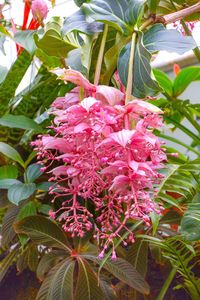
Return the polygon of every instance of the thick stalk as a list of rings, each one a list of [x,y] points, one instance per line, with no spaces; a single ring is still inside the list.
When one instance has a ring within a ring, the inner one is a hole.
[[[102,65],[104,53],[106,41],[108,30],[108,26],[106,23],[104,29],[101,43],[99,52],[97,62],[95,74],[94,80],[94,84],[97,85],[98,85],[100,77]]]
[[[132,92],[133,78],[133,69],[134,59],[135,51],[136,37],[136,33],[134,32],[132,36],[131,44],[131,48],[129,62],[128,74],[128,78],[126,92],[125,104],[127,104],[131,99]]]
[[[163,285],[161,290],[157,298],[155,299],[158,300],[163,300],[168,289],[171,283],[174,278],[174,277],[176,274],[177,270],[176,268],[172,268],[172,269]]]

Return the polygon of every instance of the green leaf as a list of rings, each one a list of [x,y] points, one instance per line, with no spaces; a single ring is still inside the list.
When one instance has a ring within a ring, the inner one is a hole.
[[[153,72],[156,79],[163,90],[164,92],[162,93],[165,93],[170,96],[174,95],[173,94],[173,84],[169,77],[162,71],[158,69],[154,69]]]
[[[33,182],[43,174],[43,171],[42,173],[41,168],[42,166],[36,163],[34,164],[29,165],[24,175],[24,179],[26,183],[31,183]]]
[[[134,243],[128,248],[126,256],[126,260],[145,278],[147,272],[148,262],[148,243],[144,241],[141,239],[137,239],[135,243]]]
[[[36,33],[34,37],[35,42],[38,48],[42,49],[45,53],[51,56],[62,57],[66,57],[68,52],[69,52],[74,49],[78,48],[78,45],[74,44],[70,42],[66,39],[63,39],[60,33],[60,24],[59,19],[58,21],[56,17],[53,21],[46,24],[45,32],[41,39]]]
[[[188,209],[185,213],[181,221],[181,232],[184,237],[188,240],[192,241],[196,241],[200,240],[200,193],[197,193],[196,197],[194,198],[193,202],[189,203]]]
[[[37,206],[35,202],[31,201],[29,202],[22,207],[17,215],[17,220],[19,221],[24,218],[29,216],[33,216],[37,214]]]
[[[104,298],[103,293],[101,289],[98,285],[98,281],[97,274],[95,273],[87,262],[81,258],[79,258],[78,261],[78,274],[76,286],[75,299],[78,300],[86,300],[84,299],[91,300],[95,299],[98,300],[103,300]]]
[[[66,18],[63,24],[62,31],[63,34],[66,34],[72,31],[76,31],[91,35],[97,32],[99,32],[103,31],[103,24],[96,22],[88,22],[84,13],[83,10],[79,10],[67,18]]]
[[[15,42],[21,46],[25,49],[31,54],[34,54],[36,47],[33,37],[36,32],[36,30],[21,30],[17,32],[14,37]]]
[[[25,116],[21,115],[16,115],[6,114],[0,118],[0,125],[12,128],[17,128],[27,130],[41,130],[41,127],[33,120]]]
[[[43,281],[45,279],[46,275],[49,271],[56,263],[60,258],[59,254],[52,252],[48,252],[44,254],[40,260],[36,270],[37,278],[41,281]]]
[[[27,199],[34,193],[36,189],[36,185],[33,183],[31,183],[25,184],[21,182],[16,184],[15,184],[11,186],[8,190],[8,197],[9,201],[13,203],[14,204],[18,205],[20,201]]]
[[[60,299],[74,300],[73,293],[73,285],[74,277],[73,279],[75,265],[75,261],[71,259],[67,259],[55,273],[52,280],[49,291],[47,297],[49,300]]]
[[[83,4],[83,11],[93,19],[97,21],[103,22],[113,27],[117,30],[130,36],[133,31],[135,25],[140,21],[142,14],[144,3],[147,1],[143,0],[117,0],[119,1],[111,0],[107,1],[103,0],[93,0],[88,3]]]
[[[155,24],[148,30],[144,33],[144,38],[143,40],[145,48],[151,53],[158,52],[156,51],[164,50],[170,52],[175,52],[179,54],[182,54],[196,47],[196,44],[193,38],[189,36],[183,36],[179,31],[171,29],[166,29],[164,25],[162,24]]]
[[[6,179],[1,179],[0,182],[0,189],[7,189],[14,185],[14,184],[18,184],[21,183],[21,182],[15,179],[11,179],[10,178]]]
[[[12,165],[8,165],[0,167],[0,179],[7,179],[11,178],[12,179],[16,179],[18,175],[18,168],[16,166]]]
[[[49,191],[49,188],[55,183],[49,182],[43,182],[39,183],[35,186],[37,186],[37,190],[45,191]]]
[[[192,66],[184,69],[179,72],[174,81],[173,92],[174,96],[177,97],[184,92],[187,87],[194,81],[199,81],[200,79],[200,67],[196,66]]]
[[[150,64],[151,55],[143,45],[143,35],[140,31],[137,43],[136,43],[134,60],[133,69],[133,75],[132,94],[136,97],[141,98],[145,98],[147,95],[152,96],[156,95],[161,89],[158,84],[155,80],[153,76]],[[118,64],[118,70],[120,78],[125,87],[127,86],[129,63],[131,47],[131,43],[128,43],[122,50],[119,57]]]
[[[120,258],[117,258],[117,260],[112,262],[107,260],[103,267],[117,278],[131,287],[143,294],[149,294],[149,287],[145,280],[144,279],[136,269],[129,263],[125,260]]]
[[[10,266],[12,266],[16,259],[16,257],[19,253],[19,248],[15,247],[15,249],[10,252],[2,261],[1,259],[0,266],[0,283],[6,274]]]
[[[0,83],[2,83],[6,77],[7,73],[8,73],[8,69],[6,67],[2,66],[0,66]],[[1,50],[1,46],[0,48]]]
[[[3,142],[0,142],[0,153],[4,154],[4,155],[13,160],[17,162],[23,167],[24,167],[24,161],[23,161],[21,156],[20,155],[14,148],[7,144]]]
[[[15,231],[18,233],[22,233],[28,235],[30,239],[32,239],[36,244],[43,245],[50,247],[57,247],[57,248],[66,250],[70,252],[70,250],[68,246],[67,245],[67,241],[66,237],[64,233],[55,223],[44,217],[40,216],[32,216],[24,219],[18,222],[14,225]]]
[[[13,225],[16,219],[18,213],[20,209],[20,207],[15,205],[11,205],[13,206],[9,207],[5,215],[4,216],[2,223],[1,232],[2,237],[1,244],[2,247],[8,247],[10,243],[13,243],[14,238],[16,234],[13,228]]]
[[[160,216],[154,212],[151,212],[150,215],[151,220],[153,229],[153,234],[154,236],[157,230],[158,224],[159,226]]]

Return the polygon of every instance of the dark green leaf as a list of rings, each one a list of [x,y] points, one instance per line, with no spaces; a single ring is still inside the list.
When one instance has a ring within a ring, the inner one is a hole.
[[[70,250],[67,245],[67,241],[66,237],[64,233],[55,223],[44,217],[38,216],[32,216],[24,219],[16,223],[14,227],[17,233],[22,233],[28,235],[36,244],[43,245],[50,247],[57,247],[57,248],[66,250],[70,251]]]
[[[0,153],[4,154],[4,155],[13,160],[17,162],[22,166],[24,166],[24,162],[21,157],[20,155],[14,148],[7,144],[3,142],[0,142]]]
[[[103,0],[93,0],[88,3],[83,4],[83,11],[87,14],[92,18],[97,21],[103,22],[113,27],[117,30],[126,34],[129,35],[133,32],[134,27],[140,20],[142,13],[145,0],[117,0],[119,1],[111,0],[107,1]]]
[[[43,255],[38,265],[36,273],[37,273],[37,278],[42,281],[44,280],[46,275],[49,271],[56,263],[60,258],[58,254],[53,252],[48,252]]]
[[[0,167],[0,179],[7,179],[11,178],[12,179],[16,179],[18,175],[18,168],[16,166],[12,165],[8,165]]]
[[[146,275],[148,264],[148,243],[146,242],[141,239],[137,239],[135,243],[133,243],[127,251],[126,259],[144,278]]]
[[[41,172],[41,168],[42,166],[41,165],[34,163],[36,164],[33,164],[29,165],[29,166],[26,171],[24,175],[25,182],[27,183],[31,183],[33,182],[43,174],[42,170]]]
[[[12,128],[17,128],[27,130],[39,130],[41,129],[39,125],[33,120],[25,116],[21,115],[16,115],[6,114],[0,118],[0,125]]]
[[[49,188],[55,183],[49,182],[42,182],[37,184],[37,189],[43,191],[49,191]]]
[[[16,234],[13,228],[13,224],[15,221],[18,213],[20,209],[20,207],[15,205],[11,205],[13,206],[9,207],[3,219],[1,231],[2,238],[1,242],[1,246],[4,247],[8,246],[13,240]]]
[[[14,185],[14,184],[18,184],[21,183],[21,182],[15,179],[11,179],[10,178],[6,179],[1,179],[0,182],[0,189],[7,189]]]
[[[93,34],[96,32],[101,32],[103,29],[103,24],[96,22],[88,22],[84,13],[83,10],[79,10],[73,14],[65,19],[62,29],[63,34],[66,34],[72,31],[77,31],[88,34]]]
[[[75,261],[71,259],[67,259],[55,273],[53,277],[47,297],[49,300],[60,299],[74,300],[73,293],[73,283],[74,277],[73,279],[75,265]]]
[[[2,261],[1,259],[0,266],[0,283],[6,274],[10,266],[12,266],[15,261],[17,256],[19,252],[19,250],[16,246],[15,249],[10,252]]]
[[[135,52],[133,70],[133,77],[132,94],[139,98],[145,98],[147,95],[152,96],[156,95],[160,90],[160,88],[158,84],[152,76],[152,72],[150,64],[151,55],[143,45],[143,35],[140,31],[137,43],[135,48]],[[127,86],[128,74],[130,55],[131,47],[131,43],[128,43],[122,50],[119,57],[118,64],[118,70],[120,78],[125,87]]]
[[[78,276],[76,286],[75,300],[91,300],[95,299],[98,300],[102,300],[104,299],[102,290],[101,289],[98,285],[98,280],[97,275],[86,261],[80,258],[78,261]]]
[[[21,182],[16,184],[15,184],[11,186],[8,190],[8,197],[9,201],[17,205],[18,205],[20,201],[27,199],[34,193],[36,189],[36,185],[33,183],[31,183],[25,184]]]
[[[143,294],[148,294],[149,292],[149,287],[145,280],[144,279],[136,269],[129,263],[127,261],[120,258],[116,258],[118,259],[115,261],[109,261],[107,260],[103,267],[117,278],[131,287]]]
[[[145,48],[151,53],[153,53],[161,50],[165,50],[169,52],[176,52],[180,54],[182,54],[196,47],[196,44],[193,38],[188,36],[183,36],[179,31],[171,29],[166,29],[163,24],[154,24],[149,30],[144,33],[144,38],[143,40]]]
[[[22,207],[17,215],[17,219],[18,221],[24,218],[29,216],[33,216],[37,214],[37,206],[35,202],[31,201],[29,202]]]
[[[181,232],[186,239],[192,241],[196,241],[200,240],[200,193],[197,193],[196,197],[194,198],[193,202],[190,203],[188,209],[185,213],[181,221]]]

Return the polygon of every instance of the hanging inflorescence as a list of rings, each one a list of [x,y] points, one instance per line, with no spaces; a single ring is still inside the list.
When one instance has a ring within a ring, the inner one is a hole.
[[[69,69],[61,71],[61,79],[73,83],[78,86],[62,98],[57,98],[52,105],[52,109],[55,116],[52,127],[54,134],[41,136],[33,144],[38,153],[38,161],[44,165],[44,169],[51,174],[50,181],[55,182],[49,191],[53,198],[53,202],[57,201],[62,203],[57,211],[51,211],[50,216],[62,222],[64,230],[74,236],[84,237],[85,232],[94,229],[94,235],[103,245],[103,249],[100,254],[100,258],[104,257],[104,253],[109,246],[114,246],[114,239],[119,238],[124,230],[129,231],[128,222],[132,220],[143,220],[146,225],[150,225],[149,213],[153,212],[160,213],[160,207],[154,200],[156,192],[156,186],[160,183],[162,176],[159,172],[166,160],[166,156],[159,140],[153,133],[153,129],[162,126],[161,110],[147,102],[140,100],[133,100],[124,105],[125,93],[115,88],[101,85],[97,86],[93,85],[78,72]],[[134,234],[130,231],[125,243],[134,241]],[[111,258],[115,259],[115,250]]]

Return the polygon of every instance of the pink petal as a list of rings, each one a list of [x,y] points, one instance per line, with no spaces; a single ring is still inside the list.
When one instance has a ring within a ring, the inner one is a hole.
[[[124,100],[126,95],[119,90],[113,87],[106,86],[102,85],[96,87],[96,99],[101,101],[102,103],[107,104],[114,106],[114,105],[121,104]]]
[[[65,175],[66,177],[67,173],[67,168],[69,167],[65,166],[60,166],[58,167],[57,167],[52,170],[51,169],[51,174],[52,172],[54,176],[58,177],[62,175]]]
[[[148,113],[160,114],[163,112],[159,108],[150,103],[140,100],[134,100],[130,102],[126,105],[126,108],[127,112],[133,112],[138,114],[139,115],[146,115]]]
[[[130,180],[128,176],[120,175],[119,175],[115,177],[113,181],[113,183],[110,188],[110,190],[116,189],[117,190],[121,190],[126,189],[126,185],[129,184]]]
[[[135,130],[130,130],[124,129],[115,133],[110,134],[109,137],[117,143],[121,145],[121,146],[125,148],[127,144],[131,139],[133,136],[135,132]]]
[[[54,107],[58,109],[66,109],[73,105],[78,104],[79,100],[79,93],[80,89],[81,88],[77,87],[75,88],[65,95],[65,97],[60,97],[56,98],[54,102],[52,103],[52,107]]]
[[[100,102],[95,99],[96,98],[91,97],[87,97],[89,98],[85,98],[82,102],[81,100],[81,105],[88,113],[90,109],[94,104],[96,104]]]

